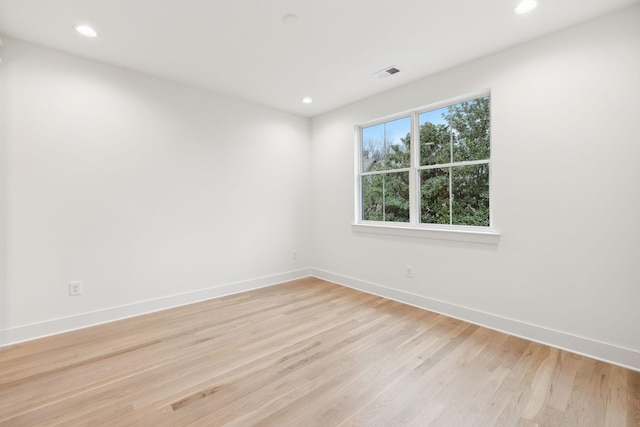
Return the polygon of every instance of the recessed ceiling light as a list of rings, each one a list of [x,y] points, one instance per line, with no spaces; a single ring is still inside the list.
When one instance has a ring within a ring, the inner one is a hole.
[[[306,97],[302,99],[302,102],[306,104],[309,104],[313,102],[313,101],[310,97]]]
[[[82,35],[88,37],[93,38],[97,37],[97,33],[93,28],[89,26],[84,24],[79,24],[81,25],[77,25],[74,27],[77,32]]]
[[[282,19],[284,24],[289,25],[295,25],[297,24],[299,20],[299,16],[298,16],[294,14],[287,14]]]
[[[537,4],[537,0],[523,0],[517,5],[515,9],[515,13],[520,14],[524,14],[531,11],[536,8]]]

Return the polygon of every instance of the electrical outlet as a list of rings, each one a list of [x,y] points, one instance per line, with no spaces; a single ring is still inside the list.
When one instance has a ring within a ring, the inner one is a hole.
[[[297,251],[295,250],[293,250],[292,254],[292,258],[293,260],[297,260],[298,259],[297,256]]]
[[[408,278],[412,278],[413,276],[413,267],[409,265],[406,265],[405,268],[406,277]]]
[[[69,282],[69,295],[72,296],[77,296],[82,294],[83,290],[81,281],[76,281],[72,282]]]

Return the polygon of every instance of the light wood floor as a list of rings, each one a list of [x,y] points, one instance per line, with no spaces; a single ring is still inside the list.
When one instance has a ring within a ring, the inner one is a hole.
[[[21,344],[0,350],[0,425],[21,426],[59,425],[158,426],[208,425],[335,426],[640,426],[640,373],[603,363],[319,280],[306,279]]]

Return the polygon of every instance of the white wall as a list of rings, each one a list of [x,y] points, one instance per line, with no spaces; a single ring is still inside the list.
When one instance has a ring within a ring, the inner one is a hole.
[[[356,287],[453,314],[500,329],[608,359],[640,369],[640,166],[640,10],[637,6],[424,79],[312,119],[313,222],[314,266],[318,275]],[[487,245],[362,234],[353,231],[354,124],[488,88],[492,94],[492,203],[496,228],[502,233],[498,245]],[[404,265],[413,265],[414,278],[404,277]]]
[[[1,288],[4,340],[9,342],[208,297],[305,275],[309,251],[309,120],[239,100],[172,83],[6,38],[0,75],[3,115],[2,176],[7,178],[7,189],[2,191],[2,218],[7,215],[7,245],[8,275]],[[84,282],[84,295],[68,297],[67,283],[76,280]],[[298,250],[298,260],[292,260],[292,250]],[[198,291],[182,298],[171,296]]]
[[[6,79],[2,78],[3,74],[3,67],[0,63],[0,346],[4,341],[3,332],[6,328],[7,313],[4,305],[7,299],[6,295],[7,289],[7,211],[7,134],[7,110],[5,101],[7,96],[6,83]],[[0,46],[0,61],[2,58],[2,46]]]
[[[0,71],[0,342],[7,343],[298,277],[311,271],[319,276],[551,344],[640,369],[640,262],[640,169],[636,163],[640,157],[640,7],[635,7],[424,79],[313,119],[309,120],[231,98],[194,89],[10,39],[5,41]],[[353,124],[487,88],[492,90],[492,203],[501,237],[497,246],[353,233]],[[67,282],[83,280],[84,296],[68,297]],[[406,264],[414,266],[414,278],[403,277]],[[295,248],[300,259],[290,259]]]

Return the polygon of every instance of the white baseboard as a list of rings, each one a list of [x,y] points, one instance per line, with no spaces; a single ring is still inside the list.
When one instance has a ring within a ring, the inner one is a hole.
[[[0,347],[97,325],[136,316],[198,302],[205,300],[252,290],[310,276],[310,269],[302,269],[294,271],[257,278],[176,295],[169,296],[100,310],[6,329],[0,331]]]
[[[558,331],[485,312],[433,299],[350,277],[312,268],[299,270],[242,281],[191,292],[169,296],[57,319],[0,330],[0,347],[136,316],[198,302],[205,300],[270,286],[284,282],[312,276],[361,291],[376,295],[438,313],[519,337],[634,370],[640,372],[640,352],[633,350]]]
[[[357,279],[313,268],[309,270],[312,276],[358,290],[438,313],[512,335],[592,358],[640,372],[640,352],[633,350],[613,345],[528,323],[429,298]]]

